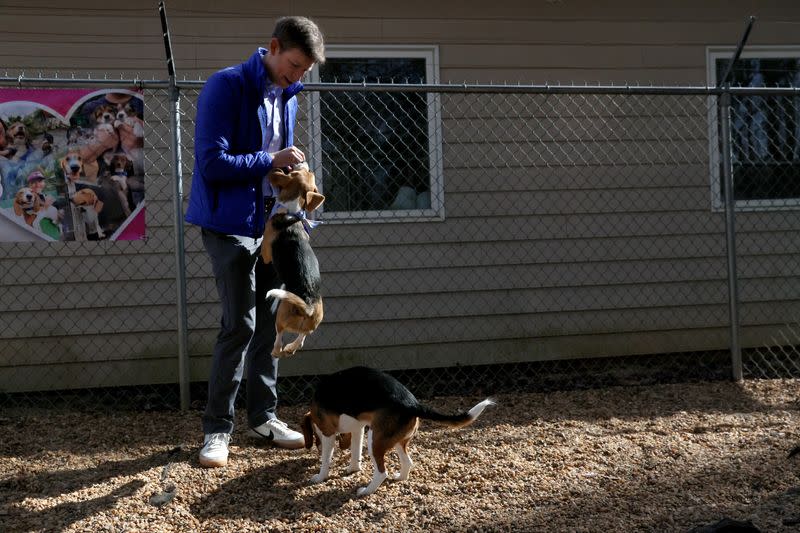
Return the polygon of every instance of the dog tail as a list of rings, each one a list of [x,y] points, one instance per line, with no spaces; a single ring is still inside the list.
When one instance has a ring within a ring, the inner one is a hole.
[[[314,306],[307,303],[300,297],[290,292],[283,289],[273,289],[267,292],[267,298],[273,297],[277,299],[285,300],[294,306],[305,312],[308,316],[312,316],[314,312]]]
[[[451,427],[458,428],[465,427],[473,423],[481,414],[485,408],[496,403],[493,399],[487,398],[474,406],[468,411],[453,415],[449,415],[438,412],[424,405],[420,404],[411,411],[414,415],[427,420],[438,422]]]

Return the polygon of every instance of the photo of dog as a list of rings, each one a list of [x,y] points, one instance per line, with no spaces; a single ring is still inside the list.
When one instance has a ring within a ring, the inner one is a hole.
[[[125,217],[130,216],[131,210],[129,203],[129,187],[128,183],[129,177],[134,175],[133,163],[125,153],[119,152],[114,154],[111,158],[109,171],[111,172],[108,177],[104,179],[101,185],[110,187],[115,195],[119,199],[120,207],[124,213]]]
[[[13,161],[24,160],[32,149],[32,141],[27,128],[24,123],[19,121],[10,124],[6,132],[7,141],[6,152],[6,157]]]
[[[13,204],[13,210],[15,214],[23,219],[28,226],[33,226],[38,214],[42,207],[39,197],[33,190],[28,187],[22,187],[15,193]]]
[[[271,184],[279,190],[274,216],[267,222],[261,249],[262,259],[267,263],[271,262],[283,284],[282,288],[270,290],[267,294],[267,298],[276,298],[275,315],[276,337],[272,352],[273,356],[280,357],[295,354],[303,345],[306,337],[316,330],[323,318],[323,306],[321,294],[321,279],[318,261],[311,246],[309,237],[310,225],[305,214],[316,209],[325,201],[316,186],[314,174],[305,165],[286,173],[279,169],[272,171],[268,177]],[[289,345],[283,346],[283,332],[296,333],[297,337]]]
[[[114,107],[109,104],[103,104],[96,107],[93,113],[93,115],[95,126],[99,126],[103,124],[107,124],[113,126],[115,121],[115,117],[116,111]]]
[[[83,160],[79,150],[74,148],[68,150],[66,154],[58,161],[64,174],[65,181],[74,183],[80,180],[83,176]]]
[[[120,141],[120,148],[129,158],[136,173],[140,174],[144,172],[144,156],[143,152],[144,140],[144,121],[139,117],[131,103],[129,102],[124,104],[119,104],[116,106],[113,126],[117,131]]]
[[[102,210],[104,204],[99,199],[96,193],[91,188],[85,188],[77,191],[70,200],[78,209],[81,212],[83,221],[87,228],[87,233],[96,233],[99,239],[105,238],[105,234],[100,225],[98,215]]]
[[[406,387],[388,373],[376,369],[360,366],[343,370],[323,377],[316,387],[309,412],[305,414],[301,423],[306,448],[311,448],[317,440],[320,444],[321,464],[319,473],[310,478],[313,485],[328,479],[337,434],[350,433],[350,464],[345,472],[352,473],[360,471],[364,428],[368,426],[367,447],[373,467],[373,477],[368,485],[357,489],[357,497],[373,494],[388,476],[385,463],[385,454],[393,450],[398,454],[401,470],[392,478],[396,480],[407,480],[413,463],[408,454],[408,445],[418,428],[420,419],[435,421],[453,428],[462,428],[473,423],[487,407],[496,403],[488,398],[480,402],[467,411],[451,415],[440,413],[420,403]]]
[[[128,187],[127,182],[127,177],[132,176],[134,173],[132,160],[124,153],[120,152],[113,154],[110,164],[111,177],[117,182],[121,190],[127,191]]]
[[[130,147],[137,147],[141,149],[142,145],[139,141],[143,139],[144,133],[144,124],[141,118],[139,118],[131,103],[126,104],[118,104],[116,108],[114,119],[114,126],[118,128],[124,125],[131,127],[132,137]],[[135,138],[136,142],[132,142]]]

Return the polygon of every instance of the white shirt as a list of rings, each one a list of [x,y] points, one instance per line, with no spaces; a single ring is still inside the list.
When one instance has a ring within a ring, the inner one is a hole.
[[[281,128],[283,109],[281,103],[282,89],[268,82],[264,99],[264,107],[259,109],[262,127],[262,150],[272,153],[276,152],[280,150],[282,141]],[[277,196],[277,192],[272,187],[265,176],[262,183],[262,189],[265,197]]]

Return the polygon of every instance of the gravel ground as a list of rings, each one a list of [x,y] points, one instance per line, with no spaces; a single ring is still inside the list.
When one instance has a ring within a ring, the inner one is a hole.
[[[793,523],[800,520],[800,457],[789,458],[787,453],[800,443],[800,380],[771,380],[765,381],[698,383],[500,396],[472,427],[453,431],[424,421],[409,450],[416,464],[407,482],[385,482],[375,495],[355,499],[355,489],[367,483],[372,473],[368,461],[360,474],[344,476],[348,452],[337,452],[331,479],[320,485],[307,484],[319,466],[316,450],[289,451],[253,445],[241,432],[244,425],[239,419],[228,468],[208,470],[198,467],[200,412],[88,413],[60,410],[8,409],[0,414],[0,530],[5,531],[446,531],[686,531],[727,518],[750,521],[763,531],[800,531]],[[482,398],[439,397],[425,402],[442,411],[457,411],[472,405]],[[278,414],[296,427],[304,407],[283,407]],[[393,455],[388,468],[398,468]]]

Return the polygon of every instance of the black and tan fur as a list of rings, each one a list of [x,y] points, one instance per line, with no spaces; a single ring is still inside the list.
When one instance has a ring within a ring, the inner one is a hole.
[[[400,472],[393,476],[395,480],[406,480],[413,464],[408,453],[408,445],[417,430],[420,419],[435,421],[454,428],[464,427],[474,422],[486,407],[495,403],[490,399],[485,399],[474,406],[468,411],[452,415],[442,414],[420,403],[409,390],[391,375],[375,369],[364,367],[353,367],[322,378],[315,391],[310,410],[303,418],[302,425],[306,448],[311,448],[317,438],[320,446],[321,456],[321,471],[310,479],[312,483],[319,483],[328,478],[336,435],[349,433],[351,457],[347,473],[360,471],[364,428],[368,425],[367,445],[373,466],[373,476],[370,484],[357,490],[357,496],[364,496],[374,493],[388,476],[385,464],[385,453],[394,450],[400,459]],[[340,447],[346,447],[346,439],[340,442]]]
[[[266,296],[278,299],[275,314],[276,339],[271,354],[276,357],[292,355],[302,347],[306,336],[316,330],[323,318],[323,303],[321,293],[321,279],[318,261],[311,246],[309,237],[300,214],[311,212],[322,204],[324,197],[317,191],[314,174],[305,167],[287,174],[280,170],[272,171],[268,178],[273,185],[280,188],[277,200],[283,208],[268,221],[261,249],[263,262],[272,263],[283,286],[279,289],[270,290]],[[284,346],[283,341],[284,332],[296,333],[297,337],[290,343]]]

